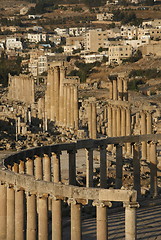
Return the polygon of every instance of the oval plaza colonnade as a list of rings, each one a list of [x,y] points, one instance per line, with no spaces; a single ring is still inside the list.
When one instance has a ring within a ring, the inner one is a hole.
[[[157,162],[156,145],[161,138],[161,134],[151,134],[147,135],[120,137],[92,140],[93,139],[83,140],[79,140],[76,142],[34,148],[16,153],[4,159],[4,166],[0,171],[0,239],[15,240],[45,240],[49,239],[49,211],[52,212],[52,219],[50,219],[52,223],[52,240],[62,240],[62,201],[67,202],[70,206],[71,236],[72,240],[82,240],[81,221],[81,206],[93,203],[96,208],[96,219],[97,231],[96,229],[97,240],[104,240],[108,239],[107,215],[107,208],[110,207],[112,202],[123,202],[125,209],[125,236],[126,240],[131,240],[136,239],[137,230],[136,229],[136,208],[139,206],[137,202],[141,193],[140,174],[141,142],[147,142],[150,149],[149,153],[150,179],[150,190],[152,197],[157,196]],[[134,178],[133,187],[134,190],[124,190],[120,189],[123,184],[123,159],[122,146],[128,142],[132,147],[132,157],[130,161],[133,161],[133,174]],[[76,153],[80,149],[86,149],[86,187],[76,187],[76,168],[77,164]],[[116,172],[115,189],[107,189],[108,164],[107,151],[107,147],[112,144],[116,147]],[[93,187],[93,175],[94,161],[93,154],[95,148],[100,151],[100,188]],[[68,160],[69,185],[62,184],[61,167],[60,155],[65,150],[68,154]]]

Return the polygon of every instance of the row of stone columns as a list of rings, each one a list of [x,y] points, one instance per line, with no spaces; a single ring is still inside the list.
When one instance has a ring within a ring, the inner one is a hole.
[[[78,129],[78,87],[79,79],[76,77],[66,77],[66,68],[63,66],[56,66],[54,67],[49,69],[48,73],[47,84],[47,88],[45,96],[46,118],[51,121],[53,121],[59,126]]]
[[[0,199],[1,208],[0,209],[0,239],[3,240],[37,240],[35,239],[44,240],[48,240],[49,235],[49,231],[48,202],[48,195],[42,194],[38,194],[30,192],[27,192],[23,189],[15,189],[13,185],[7,186],[1,182],[0,187],[0,195],[2,196]],[[108,202],[94,201],[93,204],[96,208],[96,212],[97,240],[107,240],[108,238],[107,207],[111,207],[111,203]],[[77,201],[74,199],[68,199],[68,203],[71,209],[71,240],[81,240],[82,236],[81,223],[82,223],[81,216],[81,202]],[[52,240],[62,240],[62,211],[61,200],[51,196],[49,197],[52,198]],[[136,217],[135,213],[136,209],[136,204],[131,205],[126,203],[125,208],[125,234],[127,240],[131,240],[136,239]]]
[[[26,103],[33,104],[35,100],[34,83],[34,79],[30,76],[22,74],[18,75],[20,76],[9,76],[9,85],[8,98],[14,100],[21,101]]]
[[[108,136],[111,137],[122,136],[126,136],[131,135],[131,110],[130,108],[120,107],[113,105],[108,105]]]
[[[112,75],[114,76],[109,76],[110,83],[109,90],[110,90],[109,94],[109,98],[112,100],[117,100],[128,101],[127,84],[127,79],[119,77],[116,75]]]
[[[156,146],[158,144],[154,142],[150,142],[148,145],[149,156],[150,166],[150,192],[152,197],[156,197],[158,193],[157,184],[157,159]],[[132,144],[133,160],[133,167],[134,185],[134,189],[137,190],[138,196],[140,196],[141,192],[141,181],[140,177],[141,171],[141,162],[140,164],[141,158],[141,144],[139,143],[134,143],[136,144]],[[119,144],[117,144],[116,147],[116,178],[115,187],[117,188],[121,188],[122,186],[122,175],[123,159],[123,155],[122,150],[123,146]]]

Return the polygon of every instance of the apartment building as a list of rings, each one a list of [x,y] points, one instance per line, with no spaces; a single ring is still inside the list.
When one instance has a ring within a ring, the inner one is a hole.
[[[22,50],[23,49],[22,42],[18,40],[16,39],[18,38],[13,37],[11,38],[7,38],[6,41],[6,49],[9,50]]]
[[[90,30],[86,33],[85,38],[85,50],[92,52],[97,52],[100,47],[105,48],[105,41],[107,40],[108,36],[108,31],[104,31],[101,29],[92,29],[94,30]]]
[[[47,37],[46,33],[28,33],[27,35],[27,39],[31,42],[37,43],[42,41],[45,42],[46,42],[47,38]]]
[[[110,46],[109,49],[109,64],[114,63],[121,64],[122,60],[128,58],[132,55],[132,46],[128,45],[116,45],[114,46]]]

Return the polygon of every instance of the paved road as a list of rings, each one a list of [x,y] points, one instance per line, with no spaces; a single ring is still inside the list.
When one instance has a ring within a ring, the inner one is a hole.
[[[160,200],[160,205],[149,207],[139,208],[137,211],[137,239],[140,240],[161,240],[161,202]],[[108,217],[108,232],[109,240],[123,240],[125,239],[124,228],[124,223],[125,219],[124,216],[124,212],[121,212],[117,213],[111,213]],[[89,219],[83,220],[82,231],[83,229],[83,240],[96,240],[96,225],[95,218],[91,218],[93,219]],[[69,240],[70,238],[70,227],[69,225],[64,228],[64,236],[63,240]]]

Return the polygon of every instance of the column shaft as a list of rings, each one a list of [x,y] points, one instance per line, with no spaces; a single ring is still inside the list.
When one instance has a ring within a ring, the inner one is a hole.
[[[22,190],[18,190],[16,191],[15,192],[15,239],[17,240],[21,240],[25,239],[24,232],[25,234],[24,225],[24,191]]]
[[[61,214],[62,216],[61,210],[62,212],[61,207],[61,200],[58,200],[52,199],[52,240],[62,240],[62,219]]]
[[[158,195],[157,186],[157,162],[156,147],[156,143],[151,142],[150,149],[150,191],[152,196],[155,197]]]
[[[86,187],[93,187],[93,149],[86,149]]]
[[[120,189],[122,186],[122,171],[123,161],[122,150],[122,146],[118,145],[116,145],[116,180],[115,187],[116,189]]]
[[[26,173],[29,175],[34,175],[34,164],[33,160],[29,159],[27,159],[26,164]]]
[[[27,238],[25,239],[30,240],[36,240],[37,233],[37,229],[36,225],[37,227],[36,214],[37,216],[36,211],[36,200],[35,195],[29,195],[28,193],[27,198]]]
[[[60,155],[58,154],[52,153],[53,161],[53,168],[54,182],[57,183],[61,181],[60,166]]]
[[[7,221],[6,223],[7,218],[6,220],[7,210],[7,189],[5,185],[1,184],[0,185],[0,239],[2,240],[6,240],[6,236],[7,226],[6,227],[7,223],[6,225]]]
[[[78,86],[74,86],[74,123],[75,129],[78,129],[79,125],[79,118],[78,103]]]
[[[141,192],[140,174],[140,148],[138,144],[134,144],[133,147],[133,168],[134,174],[133,172],[134,176],[134,189],[137,190],[138,196],[140,196]]]
[[[47,198],[43,196],[41,197],[39,197],[38,201],[39,205],[38,220],[38,234],[39,240],[48,240],[48,213],[47,202]]]
[[[134,206],[133,208],[129,206],[128,205],[125,209],[125,240],[134,240],[138,239],[136,237],[136,209]]]
[[[107,167],[106,152],[106,146],[100,146],[100,187],[103,188],[107,188]]]
[[[107,222],[108,224],[107,215],[107,209],[106,207],[98,206],[96,207],[97,211],[96,213],[97,221],[97,240],[107,240],[108,238],[108,229]]]
[[[41,181],[43,177],[42,162],[42,161],[41,157],[36,156],[35,161],[34,159],[35,167],[35,176],[36,180],[40,179]]]
[[[51,164],[50,157],[46,154],[44,154],[43,163],[43,170],[44,176],[43,177],[44,181],[46,181],[50,182],[51,180]]]
[[[71,240],[80,240],[82,239],[81,232],[82,232],[81,229],[81,204],[79,204],[71,203]]]
[[[72,150],[74,151],[70,150],[72,151],[68,151],[69,157],[69,185],[76,185],[76,151]]]
[[[7,240],[15,240],[15,192],[13,188],[7,187]]]

